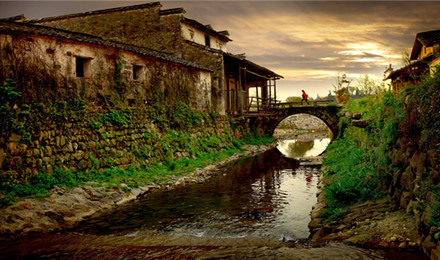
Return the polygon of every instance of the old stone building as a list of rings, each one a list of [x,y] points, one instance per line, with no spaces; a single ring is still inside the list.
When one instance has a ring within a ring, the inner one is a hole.
[[[169,54],[134,45],[101,38],[96,36],[37,25],[8,21],[0,21],[0,50],[1,82],[8,78],[12,78],[17,84],[18,89],[23,93],[23,98],[26,103],[33,101],[45,101],[59,99],[83,98],[88,101],[89,106],[96,107],[121,103],[127,106],[139,106],[151,101],[158,92],[172,102],[178,99],[192,100],[191,105],[202,111],[208,111],[211,107],[211,70],[205,67],[187,61]]]
[[[242,55],[234,55],[227,52],[227,44],[230,40],[228,31],[216,31],[209,25],[204,25],[194,20],[184,17],[185,11],[181,8],[162,10],[159,1],[145,4],[58,16],[28,21],[28,23],[37,24],[78,32],[95,35],[105,39],[114,40],[170,53],[182,59],[195,63],[212,71],[212,109],[220,113],[239,114],[249,110],[252,100],[257,106],[256,111],[267,108],[275,102],[276,92],[276,82],[281,76],[248,60]],[[250,88],[255,88],[256,96],[251,100],[249,92]]]

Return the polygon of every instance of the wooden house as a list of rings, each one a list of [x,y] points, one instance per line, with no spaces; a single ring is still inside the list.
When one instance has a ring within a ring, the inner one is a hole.
[[[406,86],[417,84],[421,77],[422,76],[429,72],[432,73],[440,63],[439,53],[440,45],[440,30],[436,30],[432,31],[422,32],[416,35],[412,50],[410,56],[410,63],[404,67],[394,71],[390,67],[386,71],[385,79],[391,79],[393,90],[398,90]]]

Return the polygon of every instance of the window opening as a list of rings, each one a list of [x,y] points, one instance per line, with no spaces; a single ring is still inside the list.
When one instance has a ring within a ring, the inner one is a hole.
[[[135,80],[139,80],[141,76],[142,68],[142,66],[134,65],[133,66],[133,79]]]
[[[210,36],[209,35],[205,35],[205,44],[207,47],[211,47],[210,40]]]
[[[85,77],[88,73],[88,68],[90,64],[91,58],[77,57],[76,58],[76,76],[79,77]]]

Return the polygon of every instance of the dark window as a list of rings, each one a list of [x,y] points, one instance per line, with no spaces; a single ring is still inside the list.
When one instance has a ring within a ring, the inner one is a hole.
[[[209,47],[211,46],[210,41],[210,36],[209,35],[205,35],[205,44],[208,48]]]
[[[142,70],[142,66],[134,65],[133,65],[133,79],[135,80],[139,80],[141,76]]]
[[[76,57],[76,76],[79,77],[85,77],[88,73],[88,69],[91,59],[92,58]]]

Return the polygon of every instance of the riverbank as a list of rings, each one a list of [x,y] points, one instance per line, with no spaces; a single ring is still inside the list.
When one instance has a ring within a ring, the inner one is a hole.
[[[49,196],[44,198],[30,198],[22,200],[8,207],[0,208],[0,233],[2,238],[11,238],[30,233],[41,233],[50,232],[73,227],[79,222],[92,215],[107,210],[111,210],[118,206],[143,196],[156,189],[172,189],[177,186],[184,185],[191,183],[199,183],[204,181],[218,172],[219,168],[231,162],[243,157],[252,156],[274,148],[276,143],[264,145],[246,145],[242,146],[242,152],[193,172],[183,177],[178,177],[172,178],[163,183],[156,183],[135,188],[131,188],[123,184],[110,189],[106,189],[105,185],[99,185],[95,182],[88,182],[81,186],[71,189],[56,187],[51,190]]]
[[[422,238],[418,231],[415,218],[408,214],[402,209],[395,210],[388,199],[384,199],[377,201],[369,201],[349,207],[345,216],[329,222],[320,216],[327,206],[322,189],[325,184],[321,173],[319,185],[319,190],[317,196],[317,203],[311,212],[311,220],[309,227],[311,232],[310,239],[311,244],[315,246],[332,242],[341,242],[345,244],[354,245],[366,248],[375,249],[391,249],[395,250],[413,252],[422,256],[423,252],[421,248]]]

